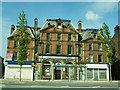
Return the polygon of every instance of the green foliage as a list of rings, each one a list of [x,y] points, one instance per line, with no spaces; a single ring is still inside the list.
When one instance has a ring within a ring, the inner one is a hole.
[[[103,49],[105,52],[108,58],[108,63],[112,63],[113,59],[112,57],[113,55],[111,43],[111,38],[109,28],[106,24],[107,23],[103,23],[102,28],[100,30],[101,37],[101,41],[103,48]]]
[[[24,59],[25,61],[27,57],[27,53],[29,42],[29,34],[27,30],[27,21],[25,16],[26,16],[23,10],[19,15],[17,24],[20,26],[18,27],[16,32],[17,32],[15,36],[14,37],[16,41],[17,39],[18,43],[18,63],[21,67],[24,63]]]

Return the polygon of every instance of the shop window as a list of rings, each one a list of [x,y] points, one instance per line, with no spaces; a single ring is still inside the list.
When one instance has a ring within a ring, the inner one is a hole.
[[[61,67],[59,67],[59,66],[62,66],[62,63],[60,62],[55,63],[55,66],[56,66],[56,70],[61,70]],[[58,67],[57,67],[58,66]]]
[[[46,76],[50,76],[50,63],[49,62],[45,62],[44,65],[44,75]]]
[[[70,61],[69,63],[67,63],[68,68],[67,66],[66,71],[67,76],[70,76],[68,75],[73,76],[74,76],[74,67],[70,67],[73,65]]]
[[[99,69],[99,79],[107,79],[106,70],[107,69]]]
[[[87,80],[93,80],[93,69],[89,68],[87,68]]]
[[[94,69],[94,80],[98,80],[98,69]]]

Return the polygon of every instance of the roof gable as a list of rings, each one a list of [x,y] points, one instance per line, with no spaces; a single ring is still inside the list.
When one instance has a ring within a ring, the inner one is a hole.
[[[30,29],[28,26],[27,31],[30,35],[31,38],[34,38],[34,35],[31,29],[31,27]],[[12,33],[8,38],[10,38],[14,36],[14,35],[18,33],[17,30],[17,28],[19,28],[18,26]]]
[[[81,35],[82,37],[82,41],[88,40],[92,38],[98,38],[96,36],[98,36],[99,36],[100,32],[98,29],[86,29],[82,31]],[[97,35],[95,36],[93,35]]]
[[[72,31],[72,32],[78,32],[74,27],[71,22],[70,20],[64,20],[59,18],[59,19],[47,19],[45,24],[43,25],[43,27],[41,28],[42,31],[49,30],[54,27],[54,30],[62,31],[62,30],[65,30],[66,28],[67,32],[71,32]],[[70,30],[72,30],[70,31]],[[66,32],[66,31],[65,32]]]

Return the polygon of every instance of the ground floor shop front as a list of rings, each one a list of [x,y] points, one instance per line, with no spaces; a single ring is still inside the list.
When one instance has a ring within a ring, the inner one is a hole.
[[[109,81],[109,70],[110,72],[109,65],[107,64],[80,64],[78,65],[75,60],[75,58],[70,58],[72,59],[68,58],[70,59],[66,61],[65,60],[63,61],[62,59],[56,60],[57,61],[50,59],[52,60],[46,60],[45,62],[41,62],[37,63],[34,67],[31,62],[26,62],[25,65],[22,66],[22,70],[21,75],[22,75],[22,79],[33,80],[37,80],[35,81],[40,80],[75,80],[88,81],[92,80],[93,81],[98,81],[100,80]],[[5,66],[5,79],[19,79],[20,77],[20,70],[19,66],[17,62],[9,62],[8,65]]]
[[[5,72],[4,79],[11,79],[9,80],[13,79],[16,80],[20,80],[20,75],[21,75],[21,80],[31,80],[32,82],[33,78],[33,70],[32,63],[30,62],[24,62],[24,66],[23,64],[21,70],[20,69],[20,65],[18,65],[18,62],[7,62],[7,65],[5,67]],[[21,73],[21,74],[20,74],[20,73]]]
[[[73,59],[69,60],[66,62],[62,62],[65,60],[58,60],[55,62],[52,61],[54,60],[48,60],[45,62],[38,63],[36,67],[38,68],[36,69],[35,70],[35,80],[84,80],[82,81],[89,80],[87,81],[91,80],[98,81],[98,80],[102,80],[109,81],[109,65],[107,64],[81,64],[79,65],[75,63],[75,60],[71,60]]]

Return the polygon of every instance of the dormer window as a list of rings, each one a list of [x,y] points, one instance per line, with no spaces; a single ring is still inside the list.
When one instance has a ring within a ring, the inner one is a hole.
[[[48,27],[51,26],[50,22],[49,24],[48,22]]]
[[[62,28],[62,27],[61,23],[58,23],[57,28]]]
[[[59,29],[62,28],[62,20],[60,18],[56,20],[57,24],[57,28]]]
[[[96,34],[93,35],[94,39],[96,39]]]

